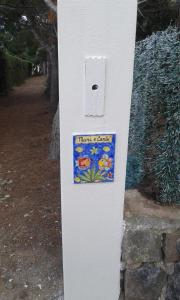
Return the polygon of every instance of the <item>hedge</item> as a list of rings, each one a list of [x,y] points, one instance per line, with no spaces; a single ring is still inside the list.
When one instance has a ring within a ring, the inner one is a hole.
[[[18,85],[24,82],[25,79],[30,76],[31,72],[31,68],[32,66],[31,62],[22,59],[17,57],[10,54],[6,51],[0,51],[0,95],[6,95],[13,86]]]
[[[180,100],[179,96],[180,86],[180,72],[179,61],[180,45],[178,33],[175,28],[170,27],[165,31],[156,33],[142,41],[137,43],[136,47],[134,77],[134,82],[132,100],[130,126],[129,145],[127,179],[126,183],[127,187],[133,187],[140,183],[144,183],[154,198],[161,203],[173,203],[180,204],[180,175],[179,171],[180,161],[179,157],[180,141]]]

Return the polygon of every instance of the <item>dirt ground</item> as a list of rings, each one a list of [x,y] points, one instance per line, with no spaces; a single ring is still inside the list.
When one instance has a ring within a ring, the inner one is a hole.
[[[149,199],[142,194],[137,190],[133,189],[135,190],[127,190],[125,194],[125,196],[124,215],[125,219],[135,217],[145,217],[149,218],[150,217],[156,218],[165,219],[173,221],[179,221],[180,219],[180,206],[178,205],[164,206],[157,203],[151,199]]]
[[[52,120],[53,115],[49,108],[47,100],[43,93],[44,92],[45,78],[41,77],[36,77],[26,81],[24,85],[17,87],[5,98],[0,98],[0,300],[19,300],[23,299],[34,300],[57,300],[61,294],[62,290],[62,268],[60,214],[59,169],[59,162],[48,160],[48,153]]]

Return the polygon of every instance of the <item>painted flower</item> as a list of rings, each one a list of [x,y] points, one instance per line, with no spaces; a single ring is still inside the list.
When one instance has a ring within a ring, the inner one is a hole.
[[[94,147],[90,150],[90,151],[92,155],[98,154],[98,148]]]
[[[109,171],[107,170],[111,169],[112,165],[112,158],[108,158],[110,157],[106,154],[104,154],[100,160],[98,162],[99,169],[102,170]]]
[[[85,170],[90,167],[91,161],[89,157],[85,156],[83,157],[79,157],[76,162],[76,167],[77,165],[80,170]]]
[[[104,146],[103,149],[105,152],[109,152],[110,151],[110,147],[106,146]]]
[[[76,147],[75,151],[76,149],[76,152],[81,153],[83,152],[83,148],[79,146],[80,147]]]

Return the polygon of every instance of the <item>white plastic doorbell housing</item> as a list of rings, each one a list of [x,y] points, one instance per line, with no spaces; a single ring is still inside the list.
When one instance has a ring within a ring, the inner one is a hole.
[[[99,117],[104,115],[105,99],[105,84],[106,62],[106,58],[102,56],[96,56],[98,57],[93,56],[95,57],[87,57],[85,61],[85,99],[84,112],[85,116],[88,116]]]

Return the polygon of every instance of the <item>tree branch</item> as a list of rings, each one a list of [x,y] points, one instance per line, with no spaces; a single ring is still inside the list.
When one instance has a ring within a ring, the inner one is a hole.
[[[44,0],[44,1],[48,7],[52,10],[57,14],[57,6],[51,1],[53,0]]]
[[[138,3],[139,6],[141,4],[148,1],[146,0],[139,0]]]
[[[35,39],[40,43],[41,47],[41,49],[46,49],[48,52],[49,54],[51,51],[51,47],[46,43],[42,40],[38,32],[33,28],[32,27],[31,31],[34,35]]]
[[[15,10],[16,8],[12,6],[2,4],[1,6],[0,4],[0,8],[3,9]]]
[[[33,9],[36,7],[32,6],[25,6],[27,5],[20,6],[16,6],[8,4],[0,4],[0,8],[5,9],[13,10],[24,9],[22,10],[27,9]]]

